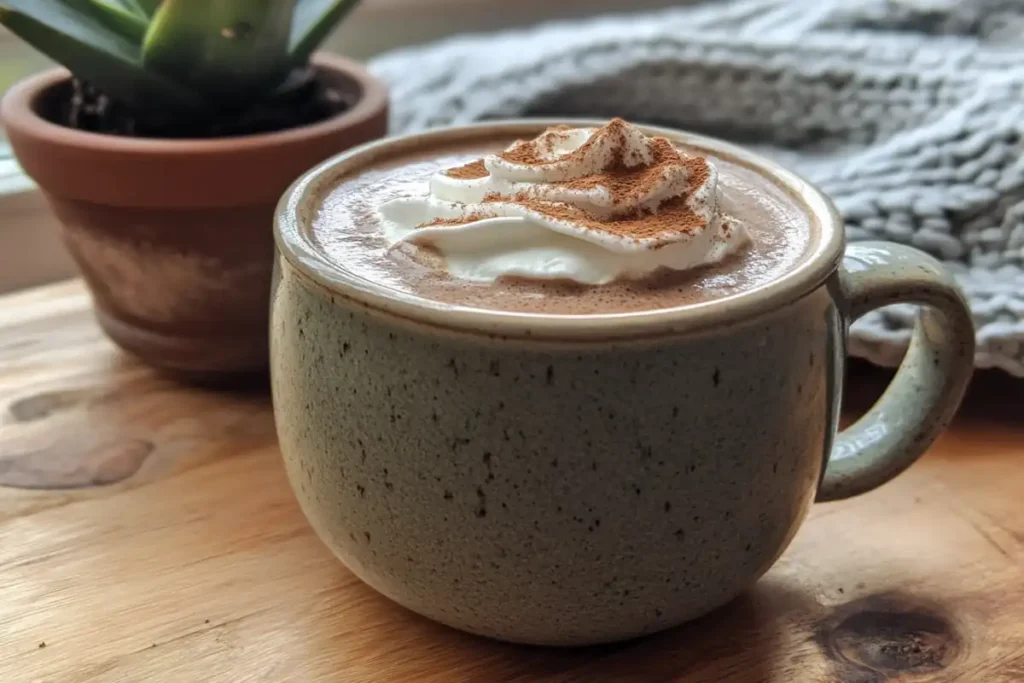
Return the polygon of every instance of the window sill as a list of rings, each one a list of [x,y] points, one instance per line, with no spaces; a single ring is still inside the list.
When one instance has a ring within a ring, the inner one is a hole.
[[[5,158],[0,161],[0,252],[0,294],[19,289],[47,283],[74,276],[76,269],[60,240],[59,228],[42,195],[28,178],[22,174],[13,159]]]

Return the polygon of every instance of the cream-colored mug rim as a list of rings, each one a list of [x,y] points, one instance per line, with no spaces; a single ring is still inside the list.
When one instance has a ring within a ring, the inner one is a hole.
[[[331,263],[312,239],[310,222],[324,195],[340,178],[383,159],[451,143],[459,146],[477,139],[529,137],[552,125],[593,126],[606,122],[592,119],[517,119],[437,129],[411,135],[382,139],[341,153],[314,167],[294,182],[278,203],[274,229],[278,251],[297,271],[332,292],[364,306],[410,320],[459,331],[507,337],[576,341],[626,339],[673,334],[729,325],[768,313],[795,301],[820,286],[837,267],[843,253],[844,241],[841,219],[829,199],[805,179],[762,156],[717,139],[661,127],[640,126],[646,133],[660,135],[747,167],[773,180],[779,187],[805,205],[819,228],[802,262],[781,277],[761,287],[714,300],[672,308],[644,311],[575,315],[498,311],[440,302],[390,288],[347,271]]]

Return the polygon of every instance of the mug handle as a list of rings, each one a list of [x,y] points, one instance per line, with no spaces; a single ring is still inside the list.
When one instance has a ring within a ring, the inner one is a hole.
[[[861,419],[837,435],[815,502],[842,500],[878,487],[904,471],[926,451],[951,420],[963,396],[973,370],[975,335],[969,307],[948,270],[932,257],[911,247],[885,242],[863,242],[848,246],[839,274],[840,306],[844,307],[848,323],[874,309],[902,301],[922,305],[905,358],[884,394]]]

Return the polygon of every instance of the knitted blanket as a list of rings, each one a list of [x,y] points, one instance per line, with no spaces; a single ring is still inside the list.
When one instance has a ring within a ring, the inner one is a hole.
[[[882,239],[912,244],[951,266],[970,300],[978,335],[977,365],[1024,374],[1024,0],[742,0],[738,2],[713,2],[655,13],[549,25],[495,35],[466,36],[388,54],[371,62],[371,69],[392,85],[393,133],[492,118],[523,116],[614,116],[706,133],[745,144],[806,176],[832,197],[845,219],[849,240]],[[865,315],[851,330],[850,352],[882,365],[897,365],[907,345],[915,316],[914,306],[897,305]]]

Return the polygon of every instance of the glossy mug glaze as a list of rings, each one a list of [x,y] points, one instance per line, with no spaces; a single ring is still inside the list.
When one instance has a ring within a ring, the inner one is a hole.
[[[279,252],[271,308],[271,366],[276,423],[287,472],[305,514],[321,539],[362,581],[413,611],[459,629],[504,640],[536,644],[577,645],[621,640],[671,627],[723,605],[754,583],[784,551],[814,501],[837,500],[877,487],[914,462],[952,417],[972,371],[974,336],[969,312],[950,275],[933,259],[908,247],[874,242],[845,248],[840,222],[830,202],[809,184],[765,159],[720,141],[669,130],[645,129],[738,161],[772,177],[805,203],[821,225],[809,259],[765,288],[676,310],[570,317],[486,311],[434,303],[353,279],[327,263],[308,234],[318,199],[340,176],[394,153],[444,141],[456,144],[486,135],[531,137],[553,121],[512,121],[457,128],[379,142],[331,159],[299,179],[280,203],[275,230]],[[898,300],[925,304],[908,354],[892,385],[876,407],[850,429],[836,435],[848,324],[858,315]]]

